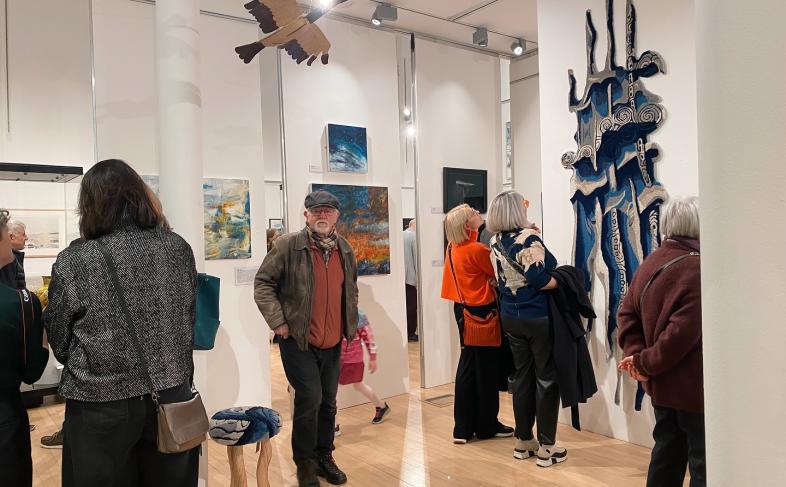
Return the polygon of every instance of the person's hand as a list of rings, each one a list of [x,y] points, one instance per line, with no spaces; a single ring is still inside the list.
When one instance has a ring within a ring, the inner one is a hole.
[[[377,369],[377,363],[376,359],[374,359],[369,361],[369,371],[372,375]]]
[[[280,336],[284,339],[288,339],[290,335],[288,325],[284,324],[285,325],[281,325],[274,329],[274,333],[279,336]]]
[[[618,365],[618,369],[628,372],[632,379],[640,382],[644,382],[648,381],[649,377],[637,369],[634,364],[633,356],[628,356],[623,359]]]
[[[488,281],[491,286],[495,288],[499,287],[498,286],[498,282],[497,279],[493,278],[489,278]]]

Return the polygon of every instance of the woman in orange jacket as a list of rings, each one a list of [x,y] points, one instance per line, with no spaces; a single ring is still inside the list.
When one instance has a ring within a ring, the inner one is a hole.
[[[454,421],[453,439],[455,444],[463,444],[475,437],[481,439],[512,436],[514,430],[498,421],[499,399],[500,347],[469,346],[464,344],[464,308],[473,315],[483,318],[498,306],[494,285],[495,276],[490,257],[490,248],[478,241],[478,229],[483,222],[478,212],[467,205],[463,204],[452,209],[445,219],[445,231],[449,244],[445,259],[441,297],[454,302],[454,311],[459,330],[461,349],[455,384]]]

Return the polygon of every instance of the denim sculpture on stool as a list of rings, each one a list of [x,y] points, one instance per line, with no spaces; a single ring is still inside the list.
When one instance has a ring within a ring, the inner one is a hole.
[[[257,487],[269,487],[268,472],[269,463],[272,457],[272,447],[269,440],[280,432],[281,422],[279,414],[272,409],[261,407],[238,407],[223,410],[216,413],[211,419],[209,432],[212,439],[216,442],[227,446],[231,472],[231,487],[245,487],[247,483],[243,457],[243,445],[257,444],[257,451],[261,450],[257,466]]]
[[[623,66],[616,65],[616,46],[614,34],[613,0],[606,0],[608,50],[604,69],[598,70],[595,63],[596,32],[590,11],[586,12],[587,78],[582,99],[576,96],[576,79],[571,69],[569,73],[570,92],[569,97],[570,111],[577,115],[578,127],[575,137],[579,150],[562,155],[562,167],[572,170],[571,187],[576,229],[574,251],[575,266],[583,271],[586,279],[585,288],[591,292],[596,269],[596,257],[600,254],[608,274],[597,273],[606,286],[608,358],[614,357],[618,308],[640,263],[660,245],[660,209],[667,197],[665,189],[656,178],[654,165],[661,153],[659,146],[648,139],[665,120],[665,111],[660,98],[643,87],[643,79],[665,73],[665,63],[658,53],[648,50],[638,56],[636,46],[636,10],[631,0],[627,0],[625,61]],[[643,391],[639,389],[637,410],[640,406]],[[619,381],[615,400],[619,405]]]

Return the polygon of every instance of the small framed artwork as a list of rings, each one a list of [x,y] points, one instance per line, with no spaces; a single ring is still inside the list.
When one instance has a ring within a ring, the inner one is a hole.
[[[443,212],[447,213],[456,206],[465,203],[482,213],[486,213],[487,209],[487,170],[482,170],[443,167]]]
[[[513,180],[513,171],[512,167],[513,161],[512,133],[511,122],[507,121],[505,129],[505,163],[504,184],[511,184]]]
[[[24,251],[26,258],[53,258],[68,245],[66,234],[66,210],[27,210],[9,210],[12,219],[20,221],[25,224],[28,239]]]
[[[360,173],[368,173],[368,144],[366,128],[335,124],[328,124],[327,128],[328,166],[328,171],[333,172]]]
[[[284,231],[284,228],[283,219],[269,219],[269,223],[268,228],[272,228],[278,230],[282,232]]]

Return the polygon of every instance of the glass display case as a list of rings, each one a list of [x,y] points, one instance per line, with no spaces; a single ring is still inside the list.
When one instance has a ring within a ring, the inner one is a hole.
[[[59,252],[67,247],[70,242],[79,237],[78,216],[76,211],[78,191],[83,171],[82,167],[0,162],[0,207],[9,210],[11,219],[20,221],[26,225],[27,241],[23,250],[27,288],[44,297],[51,273],[51,268]],[[49,362],[40,380],[32,385],[22,384],[23,399],[28,406],[41,403],[44,396],[56,394],[63,368],[50,353]]]

